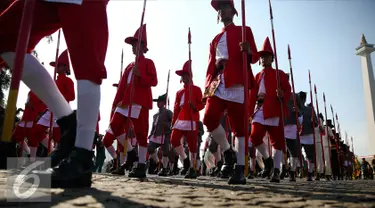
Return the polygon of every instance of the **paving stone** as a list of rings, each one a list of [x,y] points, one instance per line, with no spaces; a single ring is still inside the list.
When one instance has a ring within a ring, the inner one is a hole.
[[[115,176],[108,174],[97,174],[93,175],[93,183],[92,188],[84,189],[39,189],[45,193],[50,193],[52,196],[52,202],[48,203],[33,203],[11,204],[7,203],[4,193],[6,186],[6,171],[0,170],[0,207],[11,207],[15,205],[26,208],[31,207],[89,207],[93,208],[112,207],[140,207],[144,208],[149,207],[168,207],[172,208],[195,207],[309,207],[375,207],[375,181],[365,181],[361,180],[355,181],[321,181],[307,182],[303,180],[299,180],[295,183],[291,183],[287,180],[283,181],[279,184],[272,184],[267,180],[259,179],[249,180],[246,185],[227,185],[226,180],[207,177],[202,177],[197,180],[185,180],[181,176],[162,178],[155,176],[149,176],[147,180],[142,181],[135,179],[131,179],[124,176]]]

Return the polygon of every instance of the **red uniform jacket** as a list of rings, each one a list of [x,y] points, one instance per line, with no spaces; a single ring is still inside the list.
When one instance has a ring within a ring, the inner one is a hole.
[[[242,30],[241,26],[235,26],[234,24],[230,24],[220,33],[214,38],[210,45],[209,63],[206,75],[206,82],[205,87],[209,86],[212,80],[216,75],[216,50],[218,43],[224,32],[226,32],[228,52],[228,57],[229,59],[226,64],[224,72],[225,82],[225,87],[228,88],[234,85],[240,84],[244,84],[243,74],[243,70],[242,53],[239,46],[239,43],[242,42]],[[253,54],[252,57],[248,56],[248,72],[249,88],[251,90],[254,79],[254,77],[250,67],[250,63],[254,64],[258,61],[259,57],[253,35],[250,27],[246,27],[246,39],[250,46],[250,48]]]
[[[138,69],[140,73],[140,77],[134,75],[134,81],[133,98],[132,102],[142,106],[143,107],[148,109],[152,109],[153,104],[152,99],[152,94],[151,87],[156,86],[158,82],[157,77],[156,69],[154,63],[151,59],[145,58],[144,56],[140,56],[138,62]],[[120,106],[124,107],[130,104],[130,89],[131,83],[127,84],[128,76],[135,63],[130,63],[126,68],[124,74],[121,78],[117,93],[114,100],[113,107]]]
[[[28,99],[26,105],[25,104],[25,109],[21,120],[24,121],[35,121],[39,114],[43,112],[47,109],[47,107],[33,92],[29,91],[28,95]]]
[[[57,76],[56,83],[56,84],[59,90],[62,94],[68,103],[75,100],[75,95],[74,84],[71,78],[68,77],[64,74],[60,74]]]
[[[277,87],[276,70],[270,67],[264,69],[256,75],[255,80],[255,85],[253,89],[251,89],[249,100],[249,115],[251,116],[254,112],[261,80],[262,78],[262,74],[265,73],[264,80],[266,91],[266,96],[263,105],[263,109],[264,119],[275,117],[281,117],[280,106],[280,102],[277,96]],[[280,82],[281,88],[284,94],[283,100],[283,104],[284,116],[288,116],[287,102],[292,94],[291,91],[291,87],[289,83],[287,75],[281,70],[279,70]]]
[[[202,92],[200,88],[194,85],[191,86],[192,95],[191,98],[191,102],[195,105],[196,109],[196,111],[190,108],[189,101],[190,96],[189,91],[189,85],[184,85],[184,88],[180,90],[176,93],[176,98],[174,106],[174,111],[173,116],[172,125],[176,122],[177,118],[179,120],[192,120],[198,122],[199,120],[199,111],[203,109],[204,107],[203,103],[202,102]],[[180,105],[181,99],[184,94],[184,102],[183,107],[180,107]]]

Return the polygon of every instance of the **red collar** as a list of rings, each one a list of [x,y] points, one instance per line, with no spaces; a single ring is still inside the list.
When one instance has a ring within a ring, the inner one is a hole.
[[[224,32],[230,30],[230,29],[235,27],[235,25],[233,22],[231,23],[225,27],[223,29],[222,27],[222,32]]]

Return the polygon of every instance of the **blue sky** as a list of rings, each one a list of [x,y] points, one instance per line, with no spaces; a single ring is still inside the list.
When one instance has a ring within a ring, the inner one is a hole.
[[[308,69],[311,70],[312,81],[318,88],[319,109],[323,110],[322,92],[325,91],[328,104],[328,114],[331,118],[329,104],[333,105],[334,109],[338,114],[343,138],[345,129],[354,139],[355,154],[364,155],[370,154],[367,149],[367,131],[360,59],[355,53],[355,49],[359,44],[362,32],[370,43],[375,43],[374,11],[375,1],[369,0],[356,1],[346,0],[327,1],[301,0],[272,0],[277,48],[280,69],[289,72],[289,68],[287,56],[287,45],[290,44],[292,51],[292,58],[295,81],[296,91],[309,91],[308,74]],[[180,69],[188,57],[187,33],[190,26],[192,34],[192,53],[194,80],[195,84],[203,88],[208,59],[209,44],[215,35],[221,31],[222,25],[216,23],[217,14],[210,4],[210,0],[155,0],[147,2],[145,21],[147,25],[148,44],[149,52],[145,55],[154,60],[158,73],[159,85],[153,89],[153,97],[165,93],[168,70],[171,70],[170,93],[171,106],[173,106],[175,94],[181,87],[178,76],[173,71]],[[108,77],[102,84],[102,93],[100,130],[103,134],[109,123],[109,114],[116,90],[111,84],[119,80],[121,50],[124,49],[124,67],[134,60],[130,46],[124,43],[124,39],[128,36],[132,36],[140,24],[143,1],[127,1],[113,0],[108,3],[109,41],[106,62]],[[258,49],[260,49],[266,36],[271,36],[271,27],[269,18],[268,0],[246,0],[246,23],[252,28]],[[36,47],[40,60],[47,64],[53,60],[56,48],[57,33],[53,35],[55,41],[50,45],[44,40]],[[22,83],[17,105],[22,108],[26,100],[28,90]],[[235,6],[241,16],[240,0],[235,0]],[[60,52],[66,49],[66,42],[62,39]],[[260,67],[256,64],[253,68],[255,74],[260,71]],[[240,25],[241,17],[235,17],[235,24]],[[156,104],[150,112],[150,116],[156,112]],[[72,102],[72,107],[76,108],[76,102]],[[47,68],[53,73],[53,68],[48,66]]]

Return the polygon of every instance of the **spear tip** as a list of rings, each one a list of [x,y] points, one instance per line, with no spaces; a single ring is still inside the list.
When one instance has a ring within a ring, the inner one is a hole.
[[[288,59],[291,59],[291,55],[290,46],[288,43]]]

